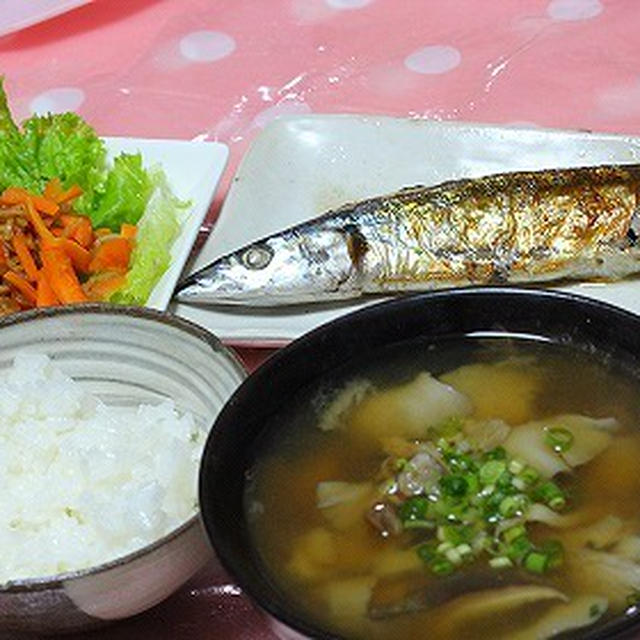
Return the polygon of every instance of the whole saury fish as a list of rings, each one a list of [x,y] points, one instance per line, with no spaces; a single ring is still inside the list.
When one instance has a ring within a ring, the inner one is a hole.
[[[178,285],[177,298],[183,302],[269,306],[353,298],[364,294],[415,291],[451,286],[494,283],[533,283],[564,279],[618,279],[640,270],[638,191],[640,180],[640,165],[623,165],[506,173],[474,179],[454,180],[430,187],[415,187],[348,205],[269,236],[222,257],[192,275]]]

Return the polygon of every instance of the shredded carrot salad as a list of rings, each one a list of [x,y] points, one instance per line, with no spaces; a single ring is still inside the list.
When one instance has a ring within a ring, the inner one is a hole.
[[[8,187],[0,196],[0,315],[31,308],[81,302],[106,300],[125,283],[137,230],[135,225],[123,224],[119,234],[107,228],[94,229],[88,217],[74,211],[72,202],[83,193],[77,185],[63,190],[58,179],[49,182],[41,195],[16,187]]]

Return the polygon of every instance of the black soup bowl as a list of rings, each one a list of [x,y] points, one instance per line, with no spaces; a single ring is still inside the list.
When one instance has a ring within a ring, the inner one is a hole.
[[[616,307],[587,298],[550,290],[497,287],[472,287],[405,296],[369,306],[321,326],[293,342],[275,354],[242,383],[219,414],[208,438],[200,468],[200,505],[207,534],[221,562],[241,587],[266,614],[275,633],[282,638],[331,638],[340,637],[307,618],[291,605],[265,569],[253,544],[244,503],[245,489],[265,437],[271,438],[279,423],[274,417],[279,415],[296,395],[354,362],[379,361],[391,347],[415,343],[437,344],[451,339],[482,340],[494,338],[520,338],[568,346],[610,361],[624,362],[629,371],[640,370],[640,317]],[[590,631],[581,629],[574,638],[628,638],[640,631],[640,619],[632,610]]]

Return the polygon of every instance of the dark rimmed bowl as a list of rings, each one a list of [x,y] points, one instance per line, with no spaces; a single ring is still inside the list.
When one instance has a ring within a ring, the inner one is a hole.
[[[265,612],[275,633],[282,638],[335,638],[331,634],[296,615],[270,581],[253,551],[243,505],[246,473],[252,466],[255,445],[269,421],[295,393],[353,360],[360,361],[393,344],[427,337],[436,340],[458,336],[477,337],[523,336],[571,346],[640,367],[640,317],[602,302],[550,290],[488,287],[457,289],[399,298],[363,309],[326,324],[290,344],[271,358],[242,384],[217,418],[205,447],[200,474],[200,503],[206,530],[221,563],[234,576],[241,587]],[[580,631],[576,637],[583,639],[632,637],[640,631],[640,618],[627,615],[593,632]]]
[[[0,319],[0,371],[10,367],[15,354],[28,351],[47,354],[68,375],[107,404],[124,405],[154,404],[171,397],[179,410],[191,412],[199,425],[207,431],[225,402],[246,376],[246,372],[234,355],[209,332],[191,323],[171,315],[146,309],[99,304],[49,308],[17,314]],[[139,613],[164,599],[186,581],[211,558],[211,551],[198,514],[163,537],[132,553],[88,569],[46,577],[16,580],[0,586],[0,632],[53,633],[77,631],[94,627]]]

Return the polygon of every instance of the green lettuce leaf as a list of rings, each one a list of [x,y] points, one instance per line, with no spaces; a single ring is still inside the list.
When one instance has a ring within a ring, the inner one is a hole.
[[[105,145],[92,128],[75,113],[65,113],[31,117],[23,123],[22,128],[27,157],[32,158],[37,181],[37,190],[42,191],[50,179],[58,177],[65,189],[77,183],[83,190],[83,195],[75,203],[75,207],[91,216],[100,196],[101,186],[107,170]]]
[[[142,163],[142,158],[140,154],[128,154],[124,153],[114,159],[113,167],[108,174],[96,209],[89,214],[95,227],[108,227],[114,230],[118,230],[122,222],[137,224],[144,212],[154,187],[152,180]]]
[[[153,191],[144,214],[139,222],[136,237],[136,245],[132,255],[131,264],[125,285],[111,296],[111,301],[124,304],[143,305],[148,299],[153,288],[171,263],[170,249],[180,230],[183,216],[191,203],[179,200],[172,192],[167,182],[165,174],[160,170],[154,170],[150,175]]]

